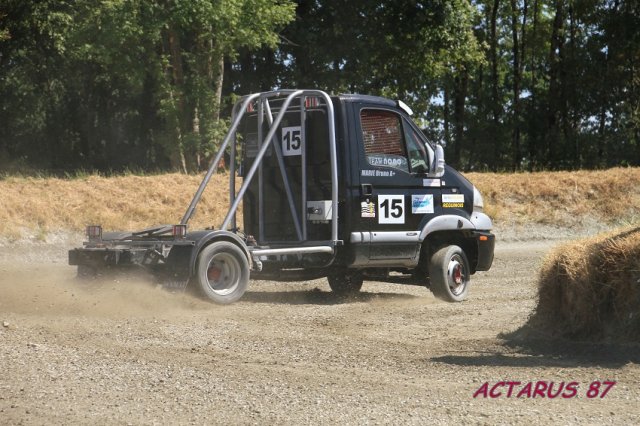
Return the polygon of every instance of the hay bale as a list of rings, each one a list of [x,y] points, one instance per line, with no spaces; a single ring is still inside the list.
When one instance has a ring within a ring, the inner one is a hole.
[[[591,340],[607,339],[640,341],[640,227],[625,229],[562,245],[555,249],[546,257],[539,275],[538,305],[529,323],[534,326],[563,337],[584,338]]]

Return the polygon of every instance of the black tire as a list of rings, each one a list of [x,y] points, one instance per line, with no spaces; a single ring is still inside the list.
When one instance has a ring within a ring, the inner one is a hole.
[[[97,268],[87,265],[77,265],[77,273],[76,278],[81,281],[90,281],[96,279],[98,275],[98,271]]]
[[[355,295],[360,292],[364,280],[362,274],[355,272],[345,272],[339,273],[333,273],[327,276],[328,283],[331,289],[336,295],[345,296]]]
[[[429,264],[430,287],[433,294],[440,299],[449,302],[462,302],[467,298],[470,285],[470,272],[469,263],[463,250],[459,246],[451,245],[442,248],[436,251],[431,257]]]
[[[250,273],[248,260],[244,252],[236,245],[227,241],[218,241],[207,246],[198,254],[195,282],[201,294],[208,299],[219,304],[230,304],[241,298],[248,287]]]

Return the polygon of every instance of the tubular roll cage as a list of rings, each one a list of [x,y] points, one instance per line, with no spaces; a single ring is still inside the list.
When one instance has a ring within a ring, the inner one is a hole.
[[[264,242],[264,180],[262,166],[262,160],[270,146],[273,145],[298,240],[298,246],[277,248],[257,248],[248,247],[252,254],[257,256],[316,253],[335,253],[335,247],[343,243],[338,238],[338,174],[334,109],[331,99],[326,92],[318,90],[281,90],[252,94],[241,98],[234,106],[232,116],[232,124],[180,223],[185,226],[193,215],[206,187],[217,169],[226,149],[230,146],[230,175],[229,184],[231,205],[220,228],[221,231],[236,230],[236,212],[244,196],[256,173],[258,173],[258,196],[259,240]],[[307,241],[307,178],[305,124],[307,111],[305,102],[308,97],[323,98],[327,112],[327,118],[331,174],[331,240],[322,242],[314,241]],[[301,204],[299,213],[295,203],[290,181],[283,158],[281,146],[276,132],[289,107],[297,97],[300,103],[301,151]],[[236,133],[242,119],[257,100],[258,106],[257,132],[259,149],[251,167],[244,177],[242,186],[236,194],[235,180],[237,147]],[[274,120],[270,101],[284,99]],[[268,125],[267,135],[263,137],[265,118]]]

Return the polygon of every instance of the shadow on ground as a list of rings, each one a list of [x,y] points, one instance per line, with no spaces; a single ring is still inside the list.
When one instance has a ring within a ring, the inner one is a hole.
[[[277,304],[296,305],[302,305],[306,304],[317,305],[333,305],[353,303],[366,303],[374,301],[403,301],[415,299],[419,297],[410,294],[361,292],[351,296],[341,296],[331,292],[323,291],[317,288],[311,290],[297,291],[247,291],[240,302]]]
[[[472,354],[463,356],[451,355],[433,357],[429,361],[461,366],[499,366],[519,368],[544,367],[591,367],[620,368],[630,363],[640,364],[640,344],[631,342],[601,342],[575,341],[554,337],[536,330],[527,324],[512,333],[502,333],[497,336],[499,347],[488,353],[478,348],[477,352],[473,355],[474,349],[469,349]]]

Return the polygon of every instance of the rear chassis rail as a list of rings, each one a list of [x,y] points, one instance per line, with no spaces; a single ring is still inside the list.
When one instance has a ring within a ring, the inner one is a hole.
[[[177,241],[173,240],[151,239],[147,240],[138,239],[127,241],[106,241],[98,243],[85,242],[84,247],[69,250],[69,265],[86,266],[94,268],[97,272],[116,267],[133,267],[137,266],[153,268],[164,263],[167,255],[172,247],[194,247],[197,242],[187,240]]]

